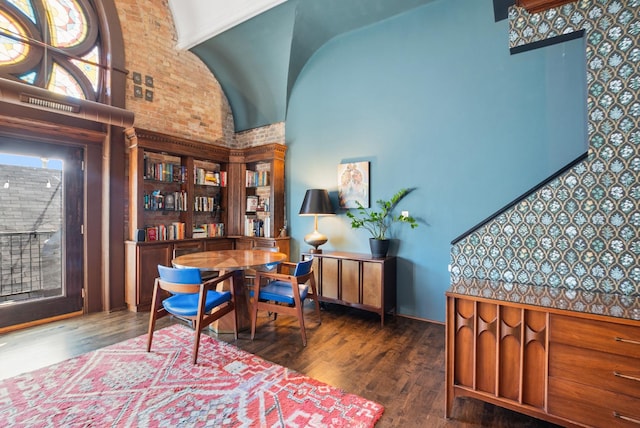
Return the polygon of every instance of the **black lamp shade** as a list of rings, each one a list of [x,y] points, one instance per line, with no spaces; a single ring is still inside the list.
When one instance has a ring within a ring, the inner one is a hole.
[[[327,190],[323,189],[308,189],[299,212],[300,215],[327,215],[336,214],[331,203]]]

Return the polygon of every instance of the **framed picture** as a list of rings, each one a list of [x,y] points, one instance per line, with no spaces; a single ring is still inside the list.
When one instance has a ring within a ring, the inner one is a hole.
[[[338,192],[339,206],[342,208],[358,208],[357,201],[365,208],[369,208],[369,162],[351,162],[338,165]]]

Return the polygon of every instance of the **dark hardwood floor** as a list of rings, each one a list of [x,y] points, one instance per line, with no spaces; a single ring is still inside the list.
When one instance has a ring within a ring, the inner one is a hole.
[[[255,340],[251,341],[249,331],[241,332],[238,340],[234,342],[233,335],[218,335],[219,339],[233,343],[240,348],[329,384],[380,403],[386,408],[376,427],[556,427],[551,424],[472,399],[458,398],[454,405],[452,419],[444,419],[444,402],[445,326],[401,317],[389,317],[382,329],[377,315],[337,306],[328,306],[322,313],[322,324],[318,325],[311,307],[307,307],[306,318],[308,345],[303,348],[296,319],[280,315],[275,322],[261,312]],[[45,366],[133,337],[147,333],[148,313],[119,312],[94,314],[25,329],[0,336],[0,379]],[[166,318],[158,322],[158,328],[168,325],[174,320]]]

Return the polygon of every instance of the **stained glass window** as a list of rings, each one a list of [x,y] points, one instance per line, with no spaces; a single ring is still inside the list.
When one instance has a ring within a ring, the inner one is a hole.
[[[17,80],[45,88],[52,91],[75,97],[99,101],[103,86],[101,69],[102,53],[98,29],[99,25],[96,13],[89,0],[9,0],[0,3],[0,77]]]
[[[17,8],[25,15],[34,23],[36,23],[35,13],[30,1],[28,0],[8,0],[8,3],[12,4]]]
[[[0,28],[3,32],[0,36],[0,64],[13,64],[18,63],[23,60],[27,56],[29,49],[28,45],[16,41],[16,36],[22,39],[26,36],[25,32],[21,30],[17,24],[7,15],[0,9]]]

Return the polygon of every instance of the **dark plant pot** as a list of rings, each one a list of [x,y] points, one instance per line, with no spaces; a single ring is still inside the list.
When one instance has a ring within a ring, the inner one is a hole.
[[[373,258],[382,258],[386,257],[389,249],[390,241],[389,239],[378,239],[370,238],[369,240],[370,244],[371,254]]]

